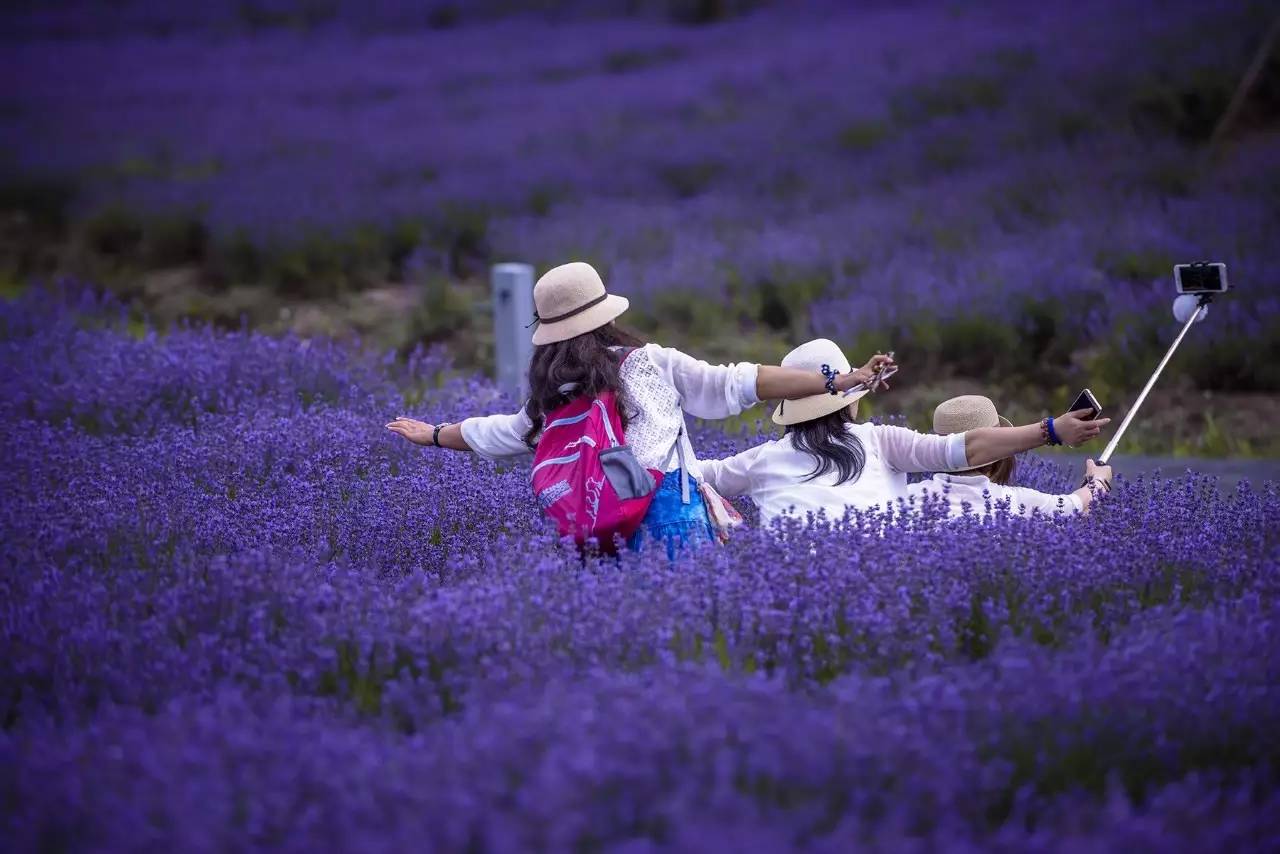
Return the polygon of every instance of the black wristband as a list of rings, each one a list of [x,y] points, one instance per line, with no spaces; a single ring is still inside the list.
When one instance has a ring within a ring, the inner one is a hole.
[[[435,425],[433,431],[432,444],[437,447],[440,447],[439,440],[440,431],[451,424],[448,421],[440,424]]]

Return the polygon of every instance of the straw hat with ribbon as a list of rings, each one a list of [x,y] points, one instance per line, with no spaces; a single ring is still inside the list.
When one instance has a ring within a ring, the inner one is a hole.
[[[1004,426],[1013,427],[1012,423],[998,413],[994,404],[989,398],[979,395],[963,395],[944,401],[935,408],[933,423],[934,432],[941,435],[967,432],[974,429]],[[970,471],[983,466],[964,468],[956,471]]]
[[[860,388],[853,391],[834,395],[825,392],[796,400],[781,401],[773,414],[772,419],[775,424],[788,426],[824,417],[848,406],[867,394],[868,389]],[[819,372],[825,364],[838,373],[849,373],[851,365],[837,344],[827,339],[816,339],[806,343],[788,353],[781,362],[781,366]]]
[[[541,345],[564,341],[606,325],[624,312],[629,306],[629,300],[608,293],[598,272],[589,264],[582,262],[572,262],[550,269],[538,280],[533,291],[537,327],[532,336],[532,344]]]

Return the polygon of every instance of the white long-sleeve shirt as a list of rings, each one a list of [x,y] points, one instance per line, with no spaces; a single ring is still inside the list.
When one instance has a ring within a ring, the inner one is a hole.
[[[684,412],[707,420],[733,416],[759,402],[756,387],[759,365],[748,363],[715,366],[674,349],[649,344],[630,353],[623,362],[620,373],[628,399],[636,413],[627,425],[625,438],[639,462],[647,468],[673,472],[679,465],[679,455],[672,452],[684,423]],[[488,458],[513,457],[531,452],[523,440],[532,423],[525,409],[516,413],[467,418],[460,425],[464,440],[474,451]],[[686,429],[681,440],[690,477],[701,478],[701,470]]]
[[[926,495],[944,498],[948,504],[949,517],[959,517],[967,512],[986,516],[986,505],[989,500],[993,509],[1001,502],[1008,502],[1010,514],[1030,516],[1037,510],[1047,516],[1059,513],[1073,514],[1083,512],[1083,503],[1075,494],[1052,495],[1029,488],[995,484],[983,474],[950,474],[940,473],[927,480],[908,486],[908,494],[919,501]]]
[[[702,476],[723,496],[749,495],[759,508],[763,525],[780,515],[793,514],[803,519],[806,513],[824,511],[831,520],[842,518],[847,508],[862,509],[884,506],[906,496],[908,473],[966,468],[964,433],[942,436],[920,433],[900,426],[851,423],[847,429],[862,442],[866,463],[858,479],[837,484],[838,472],[829,472],[815,479],[807,479],[817,465],[815,458],[796,449],[791,435],[759,445],[726,459],[702,462]]]

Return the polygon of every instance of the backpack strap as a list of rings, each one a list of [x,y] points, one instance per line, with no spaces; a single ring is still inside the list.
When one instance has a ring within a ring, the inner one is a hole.
[[[685,429],[682,415],[682,422],[675,441],[663,464],[664,470],[668,467],[673,456],[677,456],[681,473],[681,493],[682,503],[688,505],[691,500],[691,489],[684,448],[684,441]]]

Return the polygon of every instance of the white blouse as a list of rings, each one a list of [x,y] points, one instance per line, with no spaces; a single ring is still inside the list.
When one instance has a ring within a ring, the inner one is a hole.
[[[749,495],[759,508],[763,525],[782,514],[793,514],[803,519],[806,513],[824,511],[829,519],[841,519],[847,508],[864,509],[887,505],[907,495],[907,473],[966,468],[964,433],[942,436],[920,433],[903,427],[852,422],[847,429],[861,441],[865,455],[865,466],[858,479],[837,484],[838,472],[829,472],[813,480],[807,479],[816,466],[815,458],[796,449],[789,434],[723,460],[702,462],[703,477],[723,496]]]
[[[1031,516],[1036,510],[1046,515],[1081,513],[1084,505],[1074,494],[1054,495],[1040,492],[1034,489],[995,484],[987,476],[976,474],[935,474],[932,478],[909,486],[907,492],[919,502],[927,494],[947,500],[949,517],[958,517],[968,512],[979,515],[986,515],[986,505],[989,500],[993,509],[1002,502],[1007,502],[1010,514]]]
[[[756,389],[758,365],[749,363],[715,366],[674,349],[649,344],[630,353],[624,361],[620,373],[628,398],[637,412],[627,425],[625,438],[639,462],[647,468],[673,472],[679,465],[679,455],[673,452],[686,412],[700,418],[717,419],[735,415],[759,402]],[[530,452],[523,438],[533,423],[523,408],[517,413],[468,418],[460,423],[463,439],[474,451],[490,459],[522,455]],[[686,429],[681,439],[689,475],[696,479],[703,477]]]

